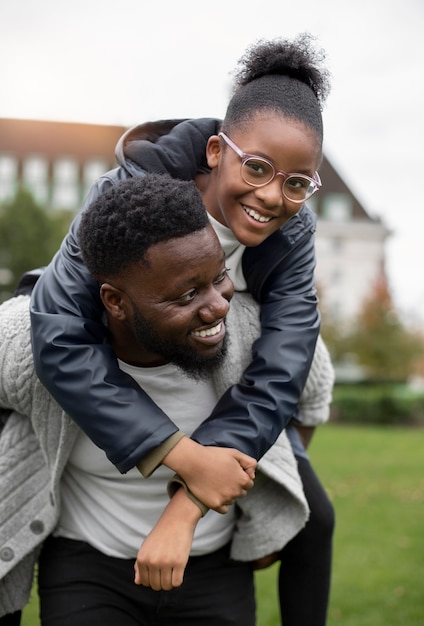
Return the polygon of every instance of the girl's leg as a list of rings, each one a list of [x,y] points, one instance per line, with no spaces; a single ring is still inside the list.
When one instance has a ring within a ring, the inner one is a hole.
[[[294,539],[285,546],[281,553],[281,565],[279,575],[279,594],[281,615],[284,626],[325,626],[329,599],[332,557],[332,540],[334,528],[334,509],[329,499],[309,462],[306,458],[297,457],[299,473],[302,480],[305,495],[311,511],[309,520],[306,525]]]
[[[3,616],[4,617],[0,617],[0,626],[20,626],[21,620],[21,612],[19,611],[12,614],[8,614]]]

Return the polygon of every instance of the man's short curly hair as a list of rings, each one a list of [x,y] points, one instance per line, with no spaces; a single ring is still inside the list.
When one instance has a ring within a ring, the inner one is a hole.
[[[154,244],[175,238],[182,237],[203,229],[209,224],[208,217],[199,192],[193,181],[184,181],[173,179],[168,175],[148,174],[128,179],[117,184],[98,196],[82,215],[78,232],[82,254],[87,267],[97,280],[115,276],[136,262],[145,262],[146,251]]]

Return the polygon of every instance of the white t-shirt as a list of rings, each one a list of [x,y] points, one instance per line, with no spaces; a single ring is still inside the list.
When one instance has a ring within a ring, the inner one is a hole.
[[[245,249],[245,246],[238,241],[231,229],[223,225],[210,215],[209,216],[209,220],[215,231],[218,237],[225,254],[229,277],[233,280],[235,291],[243,292],[247,290],[247,285],[242,270],[242,256]]]
[[[168,468],[161,466],[148,479],[144,479],[136,468],[122,476],[100,449],[96,447],[82,431],[78,437],[62,478],[62,510],[56,535],[88,542],[103,553],[120,558],[134,558],[142,542],[153,527],[169,500],[167,493],[167,484],[173,473]],[[131,375],[162,410],[169,416],[179,429],[189,436],[202,421],[210,414],[218,399],[212,382],[197,382],[185,376],[173,364],[152,368],[139,368],[120,362],[121,369]],[[194,537],[191,555],[195,556],[212,552],[226,544],[231,538],[234,526],[234,506],[225,516],[210,510],[198,523]],[[217,234],[225,253],[228,272],[236,291],[246,291],[247,287],[243,274],[241,261],[245,246],[239,243],[232,231],[209,215],[209,220]]]
[[[150,531],[169,501],[167,493],[167,484],[173,472],[162,465],[149,478],[144,479],[136,468],[122,476],[107,458],[103,451],[96,447],[86,435],[80,432],[62,478],[62,511],[55,535],[85,541],[107,555],[122,558],[135,558],[142,542]],[[212,382],[195,381],[185,376],[172,364],[150,368],[139,368],[120,362],[120,368],[130,374],[180,429],[189,436],[200,423],[210,414],[218,399]],[[234,509],[230,506],[230,512],[223,516],[210,510],[198,523],[191,552],[193,556],[213,552],[231,540],[234,524]]]

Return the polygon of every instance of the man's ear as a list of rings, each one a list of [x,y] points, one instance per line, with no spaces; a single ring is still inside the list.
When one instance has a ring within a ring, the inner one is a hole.
[[[206,152],[207,162],[210,168],[214,169],[218,166],[222,153],[222,146],[221,141],[218,135],[214,135],[209,138],[207,145]]]
[[[127,318],[128,304],[128,299],[126,295],[122,290],[117,288],[106,282],[101,284],[100,291],[100,295],[104,306],[108,314],[115,319],[119,320],[123,320]]]

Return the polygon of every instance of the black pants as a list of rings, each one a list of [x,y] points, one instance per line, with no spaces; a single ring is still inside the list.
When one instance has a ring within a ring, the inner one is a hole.
[[[84,542],[75,541],[59,538],[50,538],[46,542],[42,551],[39,564],[39,589],[42,626],[241,626],[255,626],[255,607],[253,573],[250,565],[229,560],[229,545],[209,555],[190,558],[186,570],[183,585],[170,591],[157,591],[134,584],[134,559],[127,560],[107,557]]]
[[[308,460],[297,456],[299,474],[302,481],[305,495],[311,511],[309,520],[303,530],[291,541],[284,548],[281,553],[281,565],[279,575],[279,594],[281,615],[284,626],[325,626],[329,599],[331,575],[332,555],[332,542],[335,519],[333,507]]]

